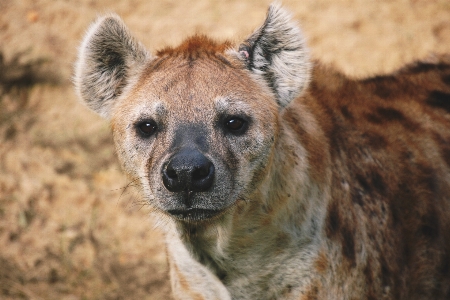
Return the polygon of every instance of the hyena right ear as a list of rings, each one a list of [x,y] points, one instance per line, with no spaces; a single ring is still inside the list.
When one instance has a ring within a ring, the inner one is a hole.
[[[116,15],[111,14],[100,18],[91,25],[79,49],[78,60],[75,66],[74,84],[77,92],[81,98],[90,108],[106,118],[110,117],[110,112],[112,105],[128,83],[134,72],[147,61],[150,57],[144,47],[132,37],[122,20]]]

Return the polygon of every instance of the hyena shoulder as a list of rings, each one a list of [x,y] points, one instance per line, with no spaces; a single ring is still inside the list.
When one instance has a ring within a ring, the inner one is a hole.
[[[323,272],[330,282],[335,275],[323,268],[324,262],[334,261],[341,266],[334,267],[362,290],[353,289],[347,293],[359,296],[363,294],[374,299],[384,294],[393,295],[393,299],[426,299],[432,295],[438,299],[449,296],[450,289],[441,285],[450,281],[450,234],[449,229],[450,201],[450,55],[440,55],[408,65],[391,74],[359,80],[353,80],[317,62],[313,71],[312,80],[304,100],[313,104],[309,105],[325,131],[324,138],[328,141],[332,176],[330,185],[332,196],[327,206],[324,226],[325,238],[331,241],[316,262],[319,272]],[[290,124],[297,124],[298,120],[292,121],[293,113],[287,113]],[[353,277],[352,272],[356,268],[361,268],[363,272]],[[324,162],[312,159],[318,163],[317,169]],[[382,290],[389,286],[389,292]],[[418,285],[410,286],[414,281]]]

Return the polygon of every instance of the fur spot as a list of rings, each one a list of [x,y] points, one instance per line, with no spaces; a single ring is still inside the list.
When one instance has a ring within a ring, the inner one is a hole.
[[[381,98],[386,100],[387,99],[391,99],[395,94],[395,92],[389,87],[384,84],[380,84],[376,86],[375,91],[375,95],[376,95]],[[394,79],[393,79],[394,81],[396,80]]]
[[[363,198],[364,194],[362,190],[356,189],[353,191],[352,192],[352,198],[353,202],[361,206],[362,208],[364,205],[364,203]]]
[[[390,286],[391,280],[391,275],[392,273],[388,263],[385,258],[382,257],[380,261],[381,273],[381,277],[382,285],[383,287],[387,287]]]
[[[441,155],[445,162],[446,162],[447,166],[450,166],[450,139],[442,137],[441,135],[435,132],[433,135],[434,140],[441,148]]]
[[[440,233],[440,227],[439,220],[436,215],[438,215],[434,209],[432,209],[432,210],[423,216],[422,216],[421,220],[420,233],[424,236],[429,239],[434,240],[439,237]]]
[[[382,177],[378,172],[374,171],[372,171],[371,174],[371,180],[372,184],[377,191],[382,195],[384,195],[386,192],[386,186],[384,181]]]
[[[351,230],[350,230],[347,226],[342,228],[341,233],[342,231],[343,242],[342,249],[344,257],[349,261],[352,267],[356,265],[355,254],[355,243],[354,236]]]
[[[450,66],[445,64],[438,64],[423,62],[419,62],[414,64],[403,69],[404,72],[419,73],[424,73],[432,71],[442,71],[449,70]]]
[[[349,111],[347,106],[342,106],[341,108],[341,112],[344,117],[350,121],[353,121],[354,119],[353,114]]]
[[[450,86],[450,74],[448,75],[446,75],[442,77],[443,84],[444,82],[445,84]]]
[[[375,149],[376,150],[380,149],[384,149],[387,147],[388,143],[386,139],[386,138],[381,135],[374,132],[365,132],[362,136],[371,148]]]
[[[363,273],[365,277],[365,279],[367,290],[366,297],[367,295],[367,300],[377,300],[378,298],[374,290],[374,276],[371,262],[369,260],[364,268]]]
[[[427,104],[433,107],[443,109],[450,113],[450,94],[439,91],[432,91],[426,101]]]
[[[315,262],[315,267],[316,271],[320,274],[324,274],[327,270],[328,264],[328,260],[324,251],[321,251],[318,256]]]
[[[328,211],[327,221],[326,232],[328,237],[332,237],[336,235],[339,232],[341,224],[341,219],[337,204],[333,201],[333,202],[329,204]]]
[[[317,286],[313,285],[314,286],[311,286],[304,296],[300,299],[302,300],[317,300],[318,298],[318,294],[319,290]]]
[[[364,191],[370,193],[372,191],[372,187],[363,175],[359,174],[357,174],[356,177],[356,179],[361,187]]]
[[[275,241],[276,247],[280,249],[283,249],[287,247],[291,241],[290,237],[285,233],[281,232],[279,233],[278,233],[276,238]]]
[[[398,93],[398,80],[395,76],[391,76],[378,76],[361,81],[369,88],[370,93],[372,93],[380,98],[384,100],[388,100],[394,98]]]
[[[450,253],[444,253],[443,256],[443,261],[441,262],[439,270],[442,275],[446,277],[450,277]]]
[[[375,113],[371,113],[366,116],[368,121],[372,123],[379,124],[383,124],[384,122],[388,122],[397,120],[403,120],[404,118],[402,114],[398,111],[393,109],[378,108]]]
[[[281,291],[281,295],[284,297],[286,297],[290,296],[293,288],[293,286],[289,284]]]
[[[382,123],[382,119],[378,116],[375,114],[367,114],[366,116],[367,120],[371,123],[380,124]]]
[[[418,178],[418,182],[425,193],[429,193],[432,195],[438,195],[439,193],[439,187],[438,183],[439,181],[437,177],[436,179],[436,174],[435,170],[431,167],[423,164],[418,164],[417,167],[420,172],[419,171]]]
[[[388,121],[403,121],[405,118],[403,114],[399,111],[395,109],[379,107],[378,109],[377,107],[377,114],[383,118],[383,120]]]
[[[369,286],[373,283],[373,273],[372,266],[370,261],[369,260],[364,268],[363,272],[366,278],[366,281]]]
[[[442,149],[442,154],[443,158],[445,161],[448,167],[449,165],[450,167],[450,146],[444,146]]]
[[[390,203],[390,208],[392,219],[394,226],[401,225],[403,220],[404,216],[408,214],[410,209],[413,204],[414,206],[413,200],[416,198],[412,191],[410,186],[406,184],[402,183],[397,187],[396,195],[391,199],[393,199]]]
[[[415,122],[405,117],[403,113],[398,110],[391,108],[378,107],[375,111],[375,113],[371,113],[366,115],[367,120],[372,123],[377,124],[384,124],[387,122],[397,122],[403,125],[405,129],[412,131],[417,130],[420,126]]]
[[[386,194],[387,190],[387,186],[382,177],[376,170],[369,170],[365,176],[360,174],[356,174],[356,180],[359,184],[363,190],[372,195],[376,193],[377,194],[382,196]]]

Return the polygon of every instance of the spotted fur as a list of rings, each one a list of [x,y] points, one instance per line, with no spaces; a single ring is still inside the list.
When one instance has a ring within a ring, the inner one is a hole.
[[[230,42],[218,43],[204,36],[193,36],[177,47],[164,49],[151,56],[131,35],[117,16],[101,18],[90,29],[80,49],[75,81],[77,91],[89,107],[110,119],[118,155],[126,172],[141,185],[143,197],[149,202],[159,226],[165,233],[173,294],[178,299],[450,299],[450,56],[436,57],[407,66],[392,74],[355,81],[318,62],[310,63],[300,31],[283,9],[271,5],[265,23],[235,50]],[[171,192],[161,178],[167,165],[177,154],[188,149],[204,157],[214,165],[214,181],[208,190]],[[229,118],[240,118],[248,127],[237,133],[225,129]],[[138,130],[143,123],[157,128],[148,137]]]

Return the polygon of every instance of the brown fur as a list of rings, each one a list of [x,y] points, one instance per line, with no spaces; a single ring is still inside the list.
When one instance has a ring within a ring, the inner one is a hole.
[[[353,269],[363,263],[367,296],[384,294],[380,287],[389,286],[393,299],[444,299],[450,296],[449,278],[450,233],[449,228],[449,206],[450,178],[447,150],[450,144],[450,117],[449,113],[450,95],[450,85],[446,80],[450,75],[450,65],[447,57],[435,63],[420,63],[404,68],[395,74],[358,81],[350,80],[335,72],[319,65],[315,69],[308,97],[321,105],[316,115],[321,118],[331,147],[333,178],[332,188],[334,196],[327,207],[326,234],[330,241],[341,244],[341,253],[336,255],[342,260],[341,272],[346,273],[345,268]],[[370,253],[373,258],[361,261],[362,250]]]

